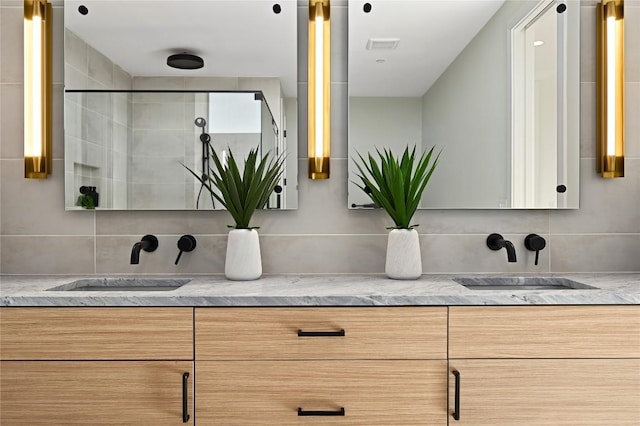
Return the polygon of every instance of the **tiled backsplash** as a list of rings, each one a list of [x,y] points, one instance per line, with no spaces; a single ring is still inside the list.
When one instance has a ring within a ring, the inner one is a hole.
[[[63,9],[58,1],[54,5],[54,171],[48,180],[38,181],[23,179],[22,140],[23,136],[22,1],[0,0],[0,272],[4,274],[222,273],[226,236],[231,218],[224,212],[197,211],[117,212],[64,211],[63,112]],[[582,2],[581,145],[581,176],[580,209],[567,211],[449,210],[419,211],[415,218],[421,237],[424,272],[429,273],[555,272],[599,272],[640,271],[640,98],[640,0],[625,1],[626,29],[626,178],[604,181],[594,172],[595,48],[595,1]],[[347,210],[347,2],[335,1],[332,7],[332,177],[326,181],[309,181],[306,176],[306,6],[299,6],[299,194],[299,210],[258,212],[254,224],[260,228],[264,273],[383,273],[387,228],[391,223],[382,211]],[[494,252],[485,248],[486,235],[497,231],[516,244],[518,263],[507,263],[505,252]],[[147,232],[159,236],[160,248],[154,253],[142,253],[139,265],[129,265],[130,246]],[[541,252],[540,266],[533,266],[534,254],[524,249],[523,240],[528,233],[538,233],[547,238],[548,248]],[[183,255],[179,265],[174,265],[177,238],[186,233],[194,234],[198,240],[197,250]]]

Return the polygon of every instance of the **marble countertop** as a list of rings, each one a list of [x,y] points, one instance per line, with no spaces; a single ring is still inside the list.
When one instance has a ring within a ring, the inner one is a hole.
[[[537,290],[489,289],[469,289],[453,281],[457,277],[480,278],[487,277],[539,277],[530,275],[476,275],[472,274],[440,275],[423,275],[420,279],[408,281],[391,280],[382,275],[266,275],[255,281],[228,281],[222,276],[143,276],[129,277],[143,280],[189,278],[189,282],[181,287],[170,291],[50,291],[55,287],[73,287],[76,280],[99,278],[94,276],[0,276],[0,306],[78,306],[214,306],[225,307],[288,306],[426,306],[481,305],[531,305],[640,304],[640,273],[621,274],[541,274],[540,277],[569,279],[596,289]],[[126,276],[111,276],[112,279],[122,279]]]

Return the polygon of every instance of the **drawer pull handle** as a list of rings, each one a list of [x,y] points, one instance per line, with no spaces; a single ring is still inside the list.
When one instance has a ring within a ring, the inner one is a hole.
[[[453,374],[455,378],[455,383],[454,406],[453,417],[456,421],[460,420],[460,374],[457,370],[453,370]]]
[[[346,334],[344,328],[337,331],[304,331],[300,329],[298,331],[298,337],[344,337]]]
[[[346,408],[342,407],[338,410],[332,411],[331,410],[327,411],[322,410],[318,411],[310,411],[308,410],[306,411],[299,407],[298,410],[298,416],[345,416],[345,409]]]
[[[184,372],[182,378],[182,413],[183,423],[187,423],[191,417],[188,413],[188,384],[189,372]]]

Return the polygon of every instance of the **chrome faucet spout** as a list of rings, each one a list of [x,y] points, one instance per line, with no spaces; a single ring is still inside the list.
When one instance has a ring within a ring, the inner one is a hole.
[[[158,246],[158,240],[155,236],[151,235],[146,235],[138,242],[134,243],[132,248],[130,260],[130,264],[139,264],[139,256],[141,251],[152,252],[156,250]]]
[[[499,250],[505,247],[507,254],[508,262],[512,263],[517,261],[515,248],[513,244],[509,241],[504,239],[502,235],[494,233],[495,234],[490,234],[487,238],[487,246],[492,250]]]

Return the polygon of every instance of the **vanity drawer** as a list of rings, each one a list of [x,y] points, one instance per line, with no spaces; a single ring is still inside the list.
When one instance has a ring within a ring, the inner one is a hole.
[[[447,359],[447,308],[433,308],[382,307],[378,308],[195,308],[196,360],[312,359]]]
[[[227,425],[270,424],[283,426],[288,425],[385,425],[447,425],[447,362],[443,360],[417,361],[350,361],[235,361],[197,362],[196,394],[198,399],[197,422],[209,425]],[[333,414],[339,414],[344,407],[344,415],[320,415],[317,411]],[[311,415],[299,416],[299,409],[304,413]]]
[[[193,308],[103,308],[87,307],[85,308],[4,308],[0,310],[1,343],[0,358],[6,360],[141,360],[147,359],[160,360],[193,360]]]
[[[640,306],[518,306],[516,307],[449,307],[449,358],[631,358],[640,357]]]

